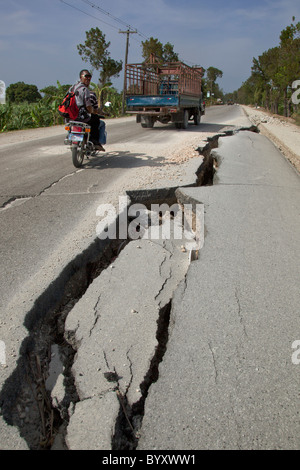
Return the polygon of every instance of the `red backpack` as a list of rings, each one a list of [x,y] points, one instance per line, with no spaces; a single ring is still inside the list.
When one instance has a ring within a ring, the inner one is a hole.
[[[79,113],[79,111],[78,107],[76,103],[76,95],[78,95],[78,91],[77,91],[80,86],[80,84],[74,93],[73,89],[74,90],[75,86],[74,86],[68,91],[63,100],[61,104],[59,105],[58,110],[59,114],[65,118],[67,118],[73,120],[77,118]],[[83,83],[82,86],[84,86]]]

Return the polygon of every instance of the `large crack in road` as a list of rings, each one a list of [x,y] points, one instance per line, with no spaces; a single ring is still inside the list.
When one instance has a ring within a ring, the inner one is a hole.
[[[20,349],[21,355],[16,369],[6,382],[0,396],[3,417],[9,425],[16,426],[30,449],[64,448],[69,449],[136,449],[143,417],[145,400],[150,386],[159,377],[159,365],[165,352],[170,331],[170,318],[172,310],[172,298],[177,287],[184,282],[190,262],[195,258],[184,249],[180,240],[122,240],[101,240],[97,237],[89,248],[74,259],[51,284],[28,313],[25,321],[29,334]],[[242,130],[257,131],[256,127],[251,126],[219,134],[208,140],[206,145],[197,151],[204,157],[195,177],[195,186],[211,185],[218,165],[211,151],[218,146],[218,139]],[[155,203],[177,203],[176,192],[177,187],[171,188],[129,192],[129,207],[138,202],[148,207]],[[78,426],[85,426],[88,416],[91,420],[84,441],[78,432]]]

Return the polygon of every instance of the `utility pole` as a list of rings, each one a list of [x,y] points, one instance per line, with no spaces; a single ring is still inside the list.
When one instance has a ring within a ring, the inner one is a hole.
[[[119,31],[119,33],[125,34],[127,35],[126,46],[125,58],[124,73],[123,95],[122,102],[122,114],[125,114],[125,101],[126,83],[126,67],[128,60],[129,39],[129,35],[133,33],[137,33],[137,30],[133,31],[129,30],[125,31]]]

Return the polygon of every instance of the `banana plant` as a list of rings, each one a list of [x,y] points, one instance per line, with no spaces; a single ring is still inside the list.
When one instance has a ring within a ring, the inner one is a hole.
[[[105,90],[110,90],[112,85],[112,83],[111,82],[107,82],[104,86],[99,85],[101,84],[96,84],[92,82],[91,81],[90,87],[91,85],[91,91],[92,91],[96,94],[99,108],[102,109],[103,105],[103,95]]]
[[[61,85],[61,84],[57,79],[57,84],[56,93],[52,95],[43,98],[44,103],[45,103],[49,110],[52,116],[52,124],[54,125],[59,124],[63,122],[63,120],[61,117],[58,112],[58,108],[62,101],[70,85]]]
[[[38,127],[42,127],[48,125],[50,120],[49,117],[49,108],[40,101],[32,106],[30,111],[31,117],[35,126]]]
[[[1,105],[0,106],[0,131],[1,133],[7,130],[8,125],[11,117],[12,111],[11,105],[9,104],[3,105],[5,104]]]

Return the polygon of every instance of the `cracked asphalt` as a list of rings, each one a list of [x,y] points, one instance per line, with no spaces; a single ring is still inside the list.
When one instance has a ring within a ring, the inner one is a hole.
[[[159,380],[151,386],[145,405],[145,410],[138,450],[155,450],[225,449],[236,450],[299,449],[299,367],[292,362],[292,344],[298,338],[299,310],[299,242],[300,224],[298,211],[300,199],[299,176],[270,141],[263,136],[245,131],[219,140],[219,148],[213,151],[220,163],[215,184],[209,187],[177,189],[179,202],[192,199],[204,203],[206,233],[205,242],[198,259],[191,264],[187,274],[184,288],[180,286],[173,299],[171,315],[173,325],[165,355],[159,367]]]
[[[132,419],[139,418],[136,449],[289,449],[299,448],[298,398],[297,367],[291,361],[291,346],[296,337],[299,273],[299,256],[296,248],[299,231],[299,176],[270,142],[264,137],[245,131],[219,139],[219,148],[213,153],[219,164],[214,185],[204,188],[183,188],[184,184],[195,180],[195,164],[180,167],[186,174],[176,176],[178,200],[183,204],[188,201],[205,204],[205,241],[198,258],[190,264],[189,255],[169,239],[157,244],[145,239],[127,245],[115,262],[92,283],[87,292],[71,311],[66,320],[66,334],[78,351],[72,369],[79,398],[71,413],[65,441],[70,449],[111,449],[113,437],[120,426],[118,422],[120,410],[124,406]],[[29,276],[26,287],[31,296],[21,308],[29,306],[48,277],[55,278],[60,273],[55,263],[45,263],[44,252],[35,253],[39,278]],[[80,187],[74,187],[68,178],[58,175],[59,187],[50,186],[43,211],[51,218],[51,197],[66,189],[80,210],[85,210],[80,205],[87,171],[77,178]],[[52,258],[55,253],[59,259],[69,252],[67,238],[55,239],[55,230],[47,235],[47,226],[37,225],[36,231],[45,235]],[[157,322],[167,306],[170,310],[167,324],[168,342],[163,356],[155,357],[159,344]],[[0,421],[4,446],[26,449],[26,444],[17,435],[17,430]],[[91,210],[76,227],[74,238],[78,249],[84,253],[89,235],[86,228],[87,219],[93,214]],[[61,238],[64,228],[72,225],[71,212],[65,204],[62,214],[53,213],[53,222]],[[28,322],[15,328],[14,345],[7,343],[10,354],[27,334]],[[165,179],[158,178],[168,186],[174,179],[175,162],[178,156],[175,152],[168,163]],[[149,168],[152,176],[160,174],[159,159],[169,144],[165,143],[154,153],[154,166]],[[91,200],[100,203],[98,183],[89,183]],[[224,125],[203,123],[209,135],[224,129]],[[4,325],[12,330],[16,325],[10,309]],[[134,146],[142,164],[143,136]],[[24,253],[30,254],[30,241],[24,235]],[[143,174],[143,165],[132,169],[135,176]],[[194,128],[188,138],[190,142],[199,139]],[[123,156],[124,144],[116,145],[118,156]],[[153,360],[158,380],[149,373]],[[57,399],[64,394],[58,386],[53,394]],[[124,443],[115,436],[114,445],[121,447]],[[76,238],[82,227],[85,240]],[[25,204],[32,204],[33,215],[36,202],[34,198]],[[22,236],[17,217],[15,229]],[[135,406],[142,401],[142,410],[135,411]],[[155,177],[148,186],[158,186]],[[145,187],[145,180],[140,178],[140,188]],[[227,124],[232,129],[236,128],[229,119]],[[103,201],[107,202],[108,194],[103,193]],[[58,241],[61,249],[55,252]],[[125,187],[126,176],[120,186]],[[22,212],[22,204],[15,209]]]

